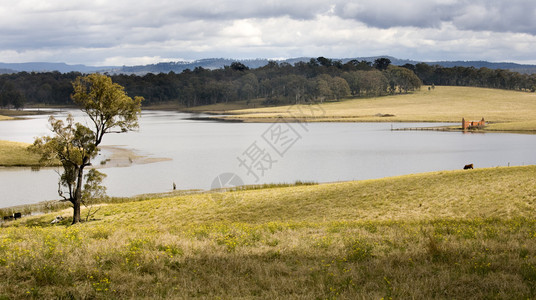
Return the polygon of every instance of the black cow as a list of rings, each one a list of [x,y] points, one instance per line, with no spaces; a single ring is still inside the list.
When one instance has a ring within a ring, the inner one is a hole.
[[[463,169],[465,170],[470,169],[474,169],[474,168],[473,164],[469,164],[465,165]]]
[[[21,218],[22,217],[22,213],[18,212],[11,215],[5,216],[3,218],[4,221],[14,220],[12,219],[16,220]]]

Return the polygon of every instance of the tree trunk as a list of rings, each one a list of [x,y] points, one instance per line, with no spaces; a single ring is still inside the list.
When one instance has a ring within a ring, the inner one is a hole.
[[[72,202],[73,206],[73,219],[72,224],[80,223],[81,219],[81,212],[80,214],[81,206],[82,189],[83,177],[83,172],[84,168],[83,166],[79,168],[78,172],[76,189],[75,190],[74,197],[71,202]]]
[[[74,199],[73,203],[72,201],[73,207],[73,218],[72,225],[79,223],[81,221],[80,204],[80,200],[78,199]]]

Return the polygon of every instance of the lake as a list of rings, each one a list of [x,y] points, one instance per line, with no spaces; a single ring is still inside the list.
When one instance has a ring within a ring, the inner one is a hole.
[[[477,133],[418,131],[391,131],[392,128],[435,126],[429,123],[273,123],[228,123],[192,120],[193,114],[163,111],[143,111],[139,131],[122,134],[107,134],[102,144],[133,150],[136,154],[156,159],[163,158],[171,159],[147,164],[132,164],[127,167],[111,167],[100,170],[108,175],[104,182],[109,196],[129,196],[146,193],[170,192],[175,182],[177,189],[209,189],[213,187],[267,183],[291,183],[298,181],[330,182],[368,179],[431,171],[461,169],[465,164],[474,163],[476,168],[499,166],[536,164],[536,136],[506,133]],[[57,190],[58,173],[56,169],[43,169],[36,171],[26,168],[0,168],[1,207],[58,199]],[[49,134],[47,116],[43,115],[16,121],[0,121],[0,139],[32,143],[36,136]],[[92,162],[97,166],[112,154],[109,150],[104,153]],[[78,111],[72,111],[80,121],[82,114]],[[65,110],[59,117],[67,115]]]

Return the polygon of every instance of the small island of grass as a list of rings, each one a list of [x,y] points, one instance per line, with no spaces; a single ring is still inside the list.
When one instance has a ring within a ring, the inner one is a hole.
[[[0,121],[6,120],[10,120],[14,118],[12,118],[7,116],[0,115]]]
[[[19,142],[6,141],[0,140],[0,166],[11,167],[21,166],[28,167],[38,167],[44,165],[39,161],[41,156],[28,150],[28,148],[31,144]]]

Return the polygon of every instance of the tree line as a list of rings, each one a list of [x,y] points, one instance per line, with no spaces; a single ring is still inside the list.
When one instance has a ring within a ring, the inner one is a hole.
[[[431,85],[474,86],[535,92],[536,86],[536,75],[530,75],[504,70],[495,70],[486,68],[460,67],[449,68],[423,63],[413,65],[393,66],[388,58],[379,58],[373,62],[353,60],[343,64],[341,61],[320,57],[309,61],[292,64],[273,61],[262,67],[251,69],[239,62],[235,62],[223,68],[211,70],[200,67],[178,73],[147,74],[143,76],[119,74],[111,76],[113,81],[123,86],[128,94],[145,97],[145,105],[173,102],[188,107],[241,100],[263,99],[264,104],[271,105],[333,101],[337,101],[345,97],[367,97],[410,92],[420,88],[422,84]],[[37,73],[19,72],[21,73],[0,75],[0,106],[20,108],[25,103],[63,105],[73,104],[69,96],[73,93],[72,80],[83,74],[76,72],[65,73],[55,72]]]
[[[388,59],[380,59],[373,63],[362,61],[352,61],[346,64],[320,57],[306,62],[299,62],[294,65],[272,61],[260,68],[250,69],[242,63],[235,62],[230,65],[220,69],[210,70],[199,67],[192,70],[188,69],[179,74],[171,72],[166,74],[148,74],[144,76],[126,75],[119,75],[113,76],[114,81],[124,86],[129,93],[143,96],[151,104],[163,102],[176,101],[187,107],[240,100],[264,99],[265,104],[309,103],[313,102],[336,101],[349,96],[378,96],[391,93],[405,93],[420,88],[422,83],[414,73],[407,69],[391,65]]]
[[[452,67],[448,68],[435,65],[433,66],[424,63],[420,63],[415,65],[405,65],[402,66],[410,69],[421,79],[425,85],[469,86],[480,87],[512,90],[536,92],[536,74],[529,75],[502,69],[491,69],[484,67],[478,69],[473,67]]]

